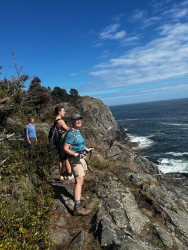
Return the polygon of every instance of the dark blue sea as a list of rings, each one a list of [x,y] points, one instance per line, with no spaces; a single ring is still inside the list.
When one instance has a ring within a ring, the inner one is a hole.
[[[131,141],[139,143],[139,148],[141,155],[147,158],[158,166],[164,173],[171,172],[188,172],[188,98],[184,99],[180,99],[164,101],[153,102],[112,106],[109,107],[118,124],[125,129]]]

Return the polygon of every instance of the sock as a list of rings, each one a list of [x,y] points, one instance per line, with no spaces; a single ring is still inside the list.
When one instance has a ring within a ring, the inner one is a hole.
[[[75,206],[79,205],[81,202],[80,200],[76,201],[75,202]]]
[[[72,172],[67,174],[68,176],[72,176]]]

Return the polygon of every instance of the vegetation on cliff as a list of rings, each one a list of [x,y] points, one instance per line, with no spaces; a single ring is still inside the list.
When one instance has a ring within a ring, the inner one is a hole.
[[[0,81],[0,175],[0,219],[1,223],[0,238],[0,249],[49,249],[50,244],[49,235],[49,228],[51,221],[53,202],[53,190],[49,184],[50,176],[50,169],[57,160],[57,155],[53,152],[47,151],[47,134],[42,131],[37,131],[37,134],[39,142],[31,157],[29,153],[24,127],[27,123],[28,116],[40,116],[40,110],[50,104],[54,104],[57,102],[55,92],[56,88],[52,91],[41,86],[41,81],[38,77],[34,77],[29,86],[29,90],[25,90],[26,83],[29,79],[29,75],[21,74],[21,68],[18,67],[13,52],[16,74],[9,79],[5,78]],[[62,90],[65,97],[60,96],[58,101],[66,97],[66,101],[72,101],[79,97],[78,92],[72,88],[69,94]],[[12,124],[6,122],[12,117]],[[40,117],[37,122],[41,122]]]

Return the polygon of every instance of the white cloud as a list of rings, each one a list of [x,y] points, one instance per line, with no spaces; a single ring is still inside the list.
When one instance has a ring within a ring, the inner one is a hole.
[[[161,20],[162,18],[163,17],[154,16],[153,17],[146,19],[143,21],[143,26],[144,28],[154,24],[155,23]]]
[[[159,28],[161,36],[142,47],[138,47],[127,52],[123,56],[109,60],[109,62],[100,64],[95,66],[94,71],[89,73],[94,77],[96,77],[97,82],[102,82],[103,84],[98,84],[95,89],[103,89],[105,85],[106,89],[138,84],[149,83],[163,81],[167,79],[179,78],[183,77],[188,76],[188,60],[187,56],[188,52],[188,24],[177,23],[173,25],[164,25]],[[92,83],[92,88],[94,91],[94,86]]]
[[[124,97],[124,98],[135,97],[135,96],[138,97],[138,96],[142,97],[147,95],[152,96],[154,92],[156,94],[160,94],[164,93],[169,94],[169,92],[176,92],[182,91],[183,88],[186,91],[188,91],[188,84],[179,84],[181,85],[177,85],[171,86],[173,85],[164,86],[160,86],[149,89],[144,89],[128,90],[115,93],[109,93],[99,94],[95,95],[95,97],[103,100],[110,99],[118,99]]]
[[[124,38],[126,36],[126,32],[123,30],[119,32],[116,32],[120,25],[121,24],[115,23],[117,24],[113,24],[108,26],[104,29],[102,33],[100,33],[100,38],[104,40],[106,39],[117,40]]]
[[[78,73],[71,73],[70,76],[74,76],[79,74]]]
[[[186,0],[182,2],[181,1],[180,6],[184,6],[188,5],[188,0]]]
[[[143,11],[136,9],[138,10],[135,10],[129,19],[130,23],[131,22],[139,21],[144,18],[145,14],[146,14],[145,11]]]
[[[137,36],[133,36],[127,37],[121,40],[121,44],[122,46],[127,45],[132,45],[133,46],[140,38],[138,35]]]
[[[97,48],[102,46],[105,45],[101,42],[95,42],[93,45],[93,47]]]
[[[169,10],[165,11],[164,11],[163,15],[167,18],[167,17],[170,18],[177,19],[182,18],[186,16],[188,12],[188,9],[187,8],[183,8],[183,9],[176,7],[178,8],[173,8]]]
[[[121,18],[122,16],[123,18],[124,14],[119,14],[119,15],[111,19],[114,20],[112,21],[119,22]]]
[[[121,39],[125,37],[126,36],[126,32],[125,31],[121,31],[116,33],[109,39],[116,39],[114,40],[118,39]]]
[[[110,36],[112,32],[113,34],[116,30],[117,32],[117,30],[120,25],[121,24],[115,23],[117,24],[113,24],[106,27],[100,35],[101,38],[104,39],[108,38],[109,34]]]

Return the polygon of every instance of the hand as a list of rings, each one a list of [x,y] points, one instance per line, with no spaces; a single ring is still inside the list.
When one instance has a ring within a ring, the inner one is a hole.
[[[28,140],[28,143],[31,144],[30,140]]]
[[[83,154],[79,154],[79,158],[81,159],[85,159],[85,155]]]
[[[80,153],[75,153],[75,155],[73,156],[78,157],[81,159],[85,159],[86,156],[84,154]]]

